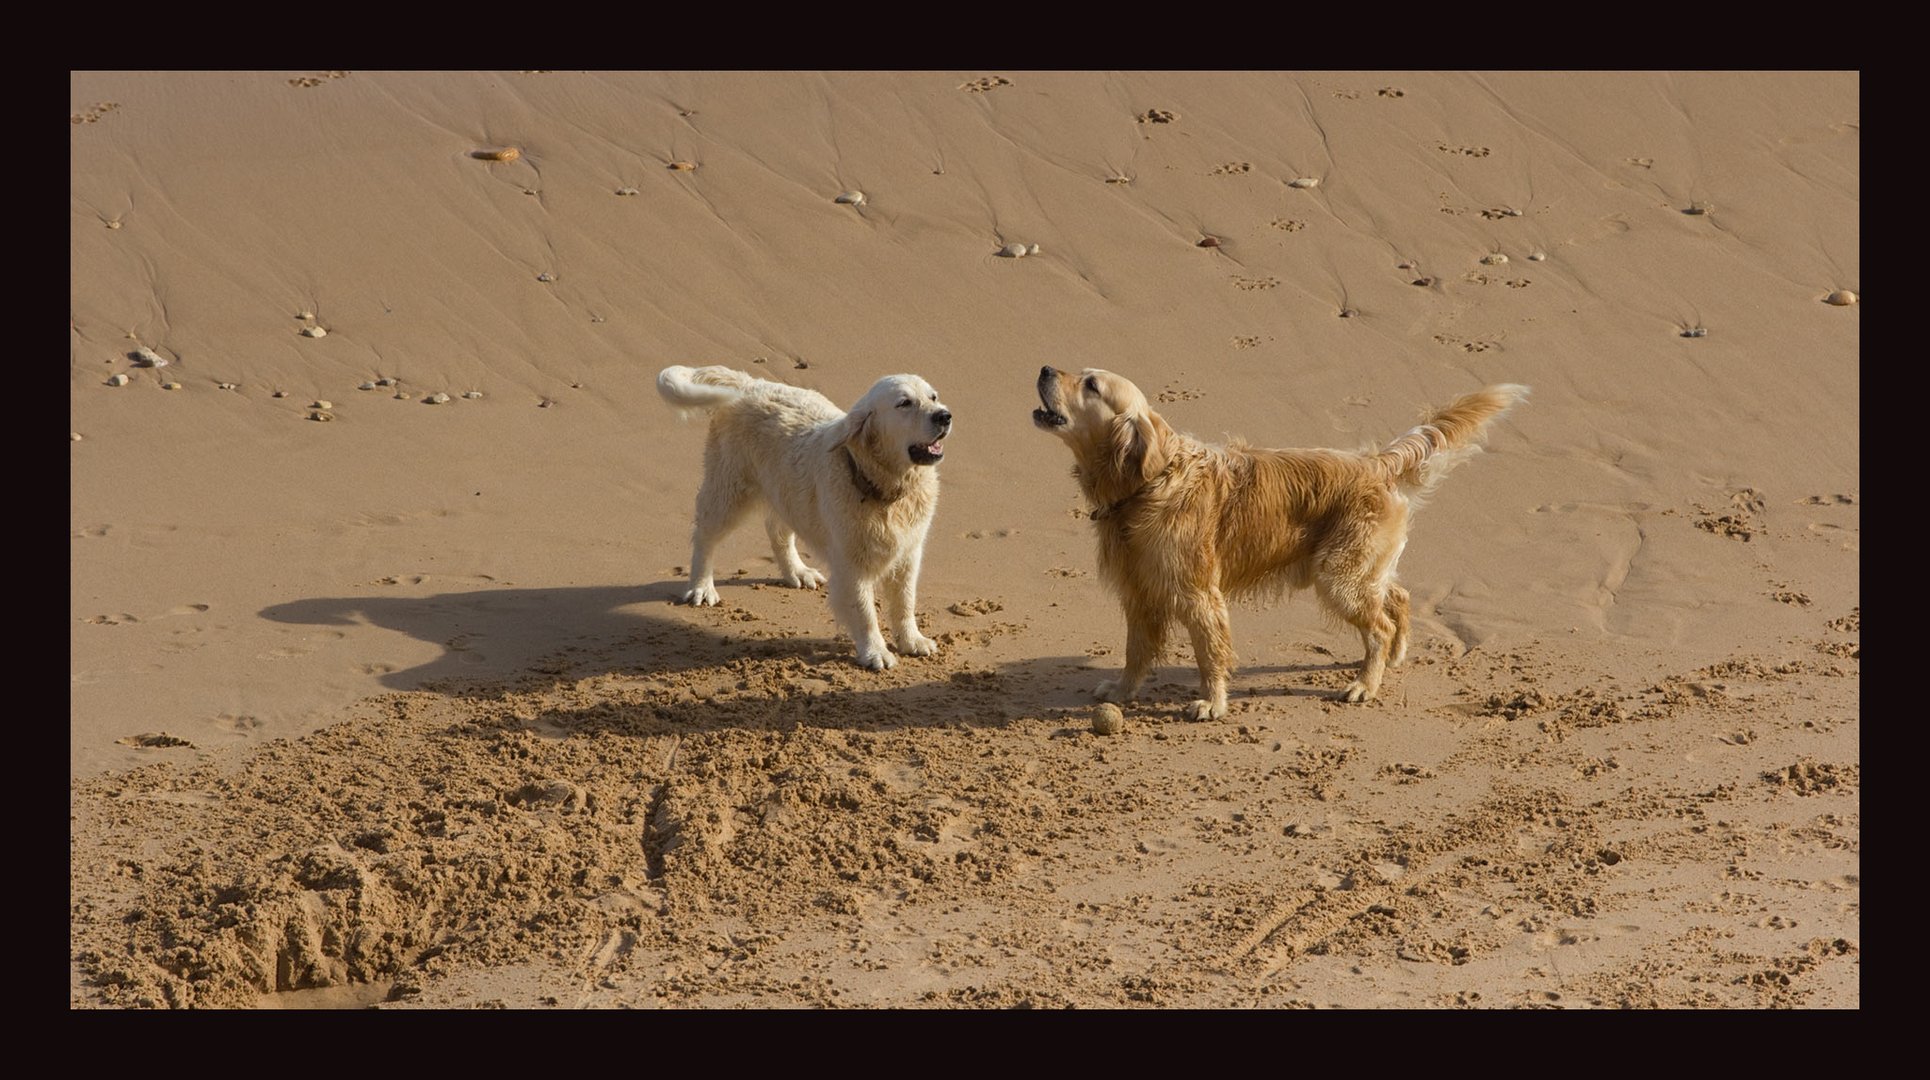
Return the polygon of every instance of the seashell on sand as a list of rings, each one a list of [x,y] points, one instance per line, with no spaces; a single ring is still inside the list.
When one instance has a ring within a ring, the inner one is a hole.
[[[125,385],[132,380],[126,373],[117,373],[106,379],[106,385],[118,387]]]
[[[516,160],[520,157],[520,151],[516,146],[491,149],[481,149],[473,151],[471,156],[477,159],[500,162],[508,162]]]
[[[327,330],[323,327],[319,325],[312,325],[303,328],[300,332],[302,336],[313,338],[320,338],[326,336]]]
[[[1002,247],[999,252],[999,255],[1010,258],[1022,258],[1028,253],[1025,244],[1011,243]]]
[[[1289,181],[1289,186],[1300,189],[1310,189],[1318,186],[1320,182],[1319,178],[1309,177],[1302,177]]]
[[[1846,306],[1853,305],[1859,302],[1859,298],[1855,292],[1848,290],[1837,290],[1826,296],[1826,302],[1835,306]]]
[[[835,197],[834,202],[841,204],[862,205],[866,202],[866,196],[862,191],[850,190],[841,193]]]

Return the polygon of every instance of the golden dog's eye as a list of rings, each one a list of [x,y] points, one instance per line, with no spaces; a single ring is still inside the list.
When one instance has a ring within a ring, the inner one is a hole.
[[[1095,376],[1089,376],[1084,380],[1083,387],[1088,392],[1095,393],[1099,392]]]

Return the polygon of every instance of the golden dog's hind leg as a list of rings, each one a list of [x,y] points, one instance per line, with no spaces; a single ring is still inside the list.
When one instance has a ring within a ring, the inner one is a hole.
[[[1170,624],[1170,617],[1163,613],[1135,611],[1128,605],[1127,616],[1128,627],[1125,666],[1119,678],[1102,681],[1095,689],[1094,698],[1123,705],[1131,701],[1163,651]]]
[[[769,514],[765,521],[766,531],[771,543],[780,578],[788,585],[795,588],[814,589],[824,584],[826,575],[802,562],[795,546],[795,533],[774,514]]]
[[[1355,627],[1360,633],[1366,653],[1359,677],[1347,687],[1342,696],[1346,702],[1357,703],[1373,699],[1378,693],[1396,637],[1403,637],[1394,618],[1390,617],[1388,599],[1366,589],[1355,592],[1344,588],[1327,588],[1324,583],[1320,594],[1331,610]]]
[[[1224,596],[1215,588],[1197,605],[1181,609],[1180,617],[1190,631],[1201,681],[1202,699],[1190,702],[1186,708],[1187,718],[1194,720],[1221,719],[1227,714],[1227,684],[1234,657],[1228,611]]]
[[[1392,620],[1395,628],[1388,661],[1389,666],[1399,665],[1405,657],[1409,643],[1410,621],[1410,593],[1400,585],[1390,585],[1385,608]]]

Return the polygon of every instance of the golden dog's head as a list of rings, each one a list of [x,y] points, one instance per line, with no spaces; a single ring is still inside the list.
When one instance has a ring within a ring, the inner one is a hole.
[[[1033,411],[1034,425],[1062,439],[1073,452],[1081,481],[1089,487],[1088,494],[1104,502],[1123,497],[1166,468],[1173,430],[1149,405],[1141,390],[1125,377],[1093,367],[1074,374],[1046,366],[1041,371],[1036,385],[1042,407]]]
[[[901,471],[912,466],[934,466],[944,458],[943,440],[951,433],[953,415],[939,400],[937,391],[921,377],[906,374],[883,377],[852,407],[844,421],[845,429],[840,444],[864,451],[877,465]]]

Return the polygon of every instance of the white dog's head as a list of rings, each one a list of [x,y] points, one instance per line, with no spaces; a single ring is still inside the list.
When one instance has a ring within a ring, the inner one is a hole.
[[[943,441],[952,429],[952,412],[940,402],[936,390],[921,377],[906,374],[883,377],[853,406],[842,423],[846,426],[839,444],[862,450],[879,466],[900,472],[912,466],[933,466],[943,459]]]

